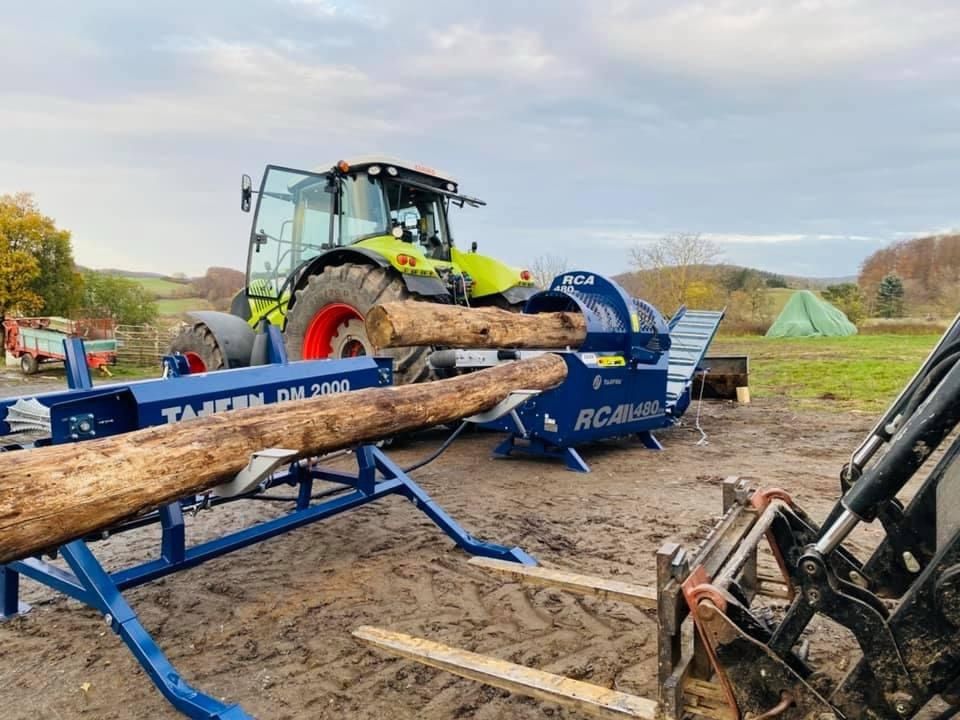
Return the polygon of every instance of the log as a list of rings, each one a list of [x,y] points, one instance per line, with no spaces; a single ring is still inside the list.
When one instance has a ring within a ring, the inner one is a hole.
[[[375,346],[381,349],[408,346],[442,346],[459,348],[548,349],[578,348],[586,339],[586,321],[582,314],[575,312],[558,312],[531,314],[522,314],[491,307],[476,308],[411,301],[396,301],[374,306],[368,313],[365,320],[368,337]]]
[[[268,448],[279,447],[298,450],[297,458],[310,457],[401,433],[453,422],[491,408],[516,389],[547,389],[561,383],[566,375],[566,364],[558,355],[545,355],[431,383],[367,389],[210,415],[178,424],[159,426],[101,439],[0,454],[0,564],[26,557],[106,528],[132,516],[229,481],[246,466],[252,453]]]

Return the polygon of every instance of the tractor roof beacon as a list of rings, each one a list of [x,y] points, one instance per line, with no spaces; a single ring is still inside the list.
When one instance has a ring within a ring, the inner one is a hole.
[[[263,363],[253,330],[265,321],[283,328],[288,353],[293,360],[373,354],[363,324],[364,315],[376,302],[409,298],[445,303],[494,306],[518,310],[536,290],[531,273],[476,252],[476,241],[466,251],[455,243],[450,221],[451,209],[486,205],[482,200],[460,193],[458,182],[451,176],[427,166],[378,155],[359,157],[318,170],[303,170],[273,165],[267,166],[258,191],[249,176],[242,176],[241,209],[248,212],[256,206],[250,236],[246,288],[234,298],[230,313],[190,312],[191,322],[173,341],[169,350],[184,354],[194,372]],[[395,358],[395,378],[399,384],[426,379],[431,372],[426,357],[430,348],[401,348],[384,351]]]

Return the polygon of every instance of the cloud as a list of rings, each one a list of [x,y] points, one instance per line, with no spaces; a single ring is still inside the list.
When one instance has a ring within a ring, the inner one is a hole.
[[[916,49],[930,42],[956,35],[960,12],[954,5],[928,2],[897,3],[878,0],[783,0],[761,3],[754,0],[710,0],[663,3],[657,10],[648,2],[618,2],[606,6],[607,10],[596,15],[592,27],[599,41],[607,45],[619,57],[654,70],[679,73],[702,79],[725,81],[766,80],[814,77],[832,69],[842,69]]]
[[[322,130],[328,134],[367,131],[386,132],[394,125],[375,108],[402,94],[402,88],[381,81],[353,65],[322,63],[303,56],[294,43],[278,43],[274,47],[251,43],[228,42],[215,37],[200,38],[178,37],[165,39],[153,49],[175,59],[184,79],[179,90],[146,89],[109,98],[76,99],[57,95],[6,95],[0,109],[0,130],[60,130],[111,132],[124,135],[138,135],[165,132],[205,135],[229,132],[263,135],[284,131]]]
[[[472,25],[454,24],[431,32],[429,36],[429,49],[415,56],[412,64],[415,71],[435,78],[494,78],[501,82],[514,82],[571,80],[580,77],[580,71],[562,59],[548,48],[539,32],[522,28],[497,31],[486,31]]]
[[[356,2],[338,2],[334,0],[280,0],[290,5],[307,10],[316,17],[330,21],[336,21],[343,20],[355,22],[375,28],[381,28],[389,24],[389,17],[386,12],[373,10],[369,5]]]

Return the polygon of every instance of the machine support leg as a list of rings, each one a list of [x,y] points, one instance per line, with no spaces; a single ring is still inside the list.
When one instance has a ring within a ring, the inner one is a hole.
[[[183,681],[179,674],[141,624],[136,614],[128,604],[111,578],[84,542],[78,540],[61,547],[62,555],[89,596],[90,604],[102,613],[113,631],[120,636],[157,687],[174,707],[188,717],[197,720],[253,720],[236,705],[227,705],[194,689]]]
[[[528,565],[536,565],[537,561],[519,547],[509,548],[501,545],[478,540],[471,535],[451,517],[416,483],[379,449],[369,448],[377,467],[386,477],[400,480],[402,484],[398,491],[406,497],[422,512],[426,515],[462,549],[473,555],[512,561]]]
[[[517,444],[518,435],[511,434],[497,445],[493,452],[496,457],[508,457],[514,451],[538,457],[557,458],[562,459],[570,470],[578,472],[589,473],[590,467],[573,447],[563,447],[550,444],[539,438],[532,438],[522,444]]]
[[[169,563],[174,564],[181,562],[185,559],[185,527],[182,508],[178,502],[174,502],[160,508],[159,512],[161,520],[162,533],[161,546],[161,557]]]
[[[591,472],[589,467],[579,454],[574,448],[568,447],[563,449],[563,456],[568,469],[577,472],[587,473]]]
[[[493,449],[493,454],[498,457],[509,457],[512,452],[515,448],[515,435],[510,434]]]
[[[7,620],[27,612],[31,609],[29,604],[19,602],[19,582],[20,576],[18,572],[8,566],[0,566],[0,601],[2,605],[0,609],[0,621]]]
[[[663,446],[650,431],[644,431],[637,433],[637,439],[647,448],[653,450],[663,450]]]

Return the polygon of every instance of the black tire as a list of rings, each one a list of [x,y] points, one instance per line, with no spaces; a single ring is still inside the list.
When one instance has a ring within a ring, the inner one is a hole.
[[[21,355],[20,362],[21,371],[25,375],[34,375],[38,370],[39,364],[37,358],[27,353]]]
[[[305,286],[296,291],[296,300],[287,314],[284,335],[288,354],[291,360],[304,359],[304,339],[313,320],[321,309],[332,303],[343,303],[351,306],[364,316],[376,303],[416,298],[406,288],[403,282],[390,271],[380,267],[347,263],[342,265],[325,267],[322,273],[309,277]],[[394,384],[420,383],[431,378],[431,369],[427,361],[431,349],[427,347],[405,347],[382,350],[378,354],[394,357]],[[362,343],[366,354],[373,354],[373,349],[360,322],[355,322],[350,328],[351,338]]]
[[[171,342],[168,348],[168,354],[178,353],[186,355],[191,366],[191,372],[215,371],[225,368],[226,364],[222,353],[212,333],[207,325],[201,322],[197,322],[183,327]],[[191,363],[191,355],[199,359],[205,367],[200,368]]]

